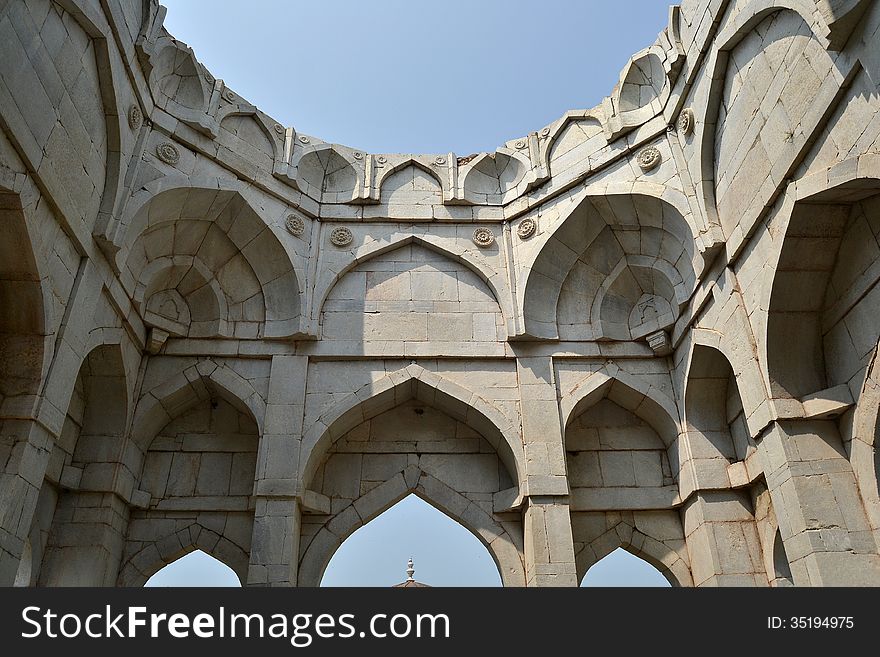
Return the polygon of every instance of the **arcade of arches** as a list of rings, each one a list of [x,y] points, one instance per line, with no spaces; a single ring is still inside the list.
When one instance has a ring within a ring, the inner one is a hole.
[[[284,127],[231,89],[163,28],[164,9],[154,0],[25,0],[0,7],[0,585],[142,585],[161,568],[198,549],[222,562],[247,586],[316,586],[345,538],[412,493],[468,529],[490,553],[505,586],[577,586],[591,566],[619,548],[641,558],[677,586],[880,585],[880,500],[876,443],[880,428],[880,3],[870,1],[681,0],[654,44],[632,57],[607,99],[475,157],[365,153]]]

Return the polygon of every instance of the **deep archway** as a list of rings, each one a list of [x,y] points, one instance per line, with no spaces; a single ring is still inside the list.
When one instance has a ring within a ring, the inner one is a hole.
[[[501,578],[497,567],[489,551],[471,531],[415,494],[410,494],[350,535],[342,544],[330,560],[320,586],[392,586],[405,581],[407,560],[413,557],[416,572],[414,580],[430,586],[502,586]]]
[[[633,554],[621,546],[604,557],[592,566],[581,581],[580,587],[670,587],[671,585],[662,572],[646,561]]]
[[[221,561],[202,551],[197,549],[181,557],[175,561],[165,566],[151,576],[143,586],[146,587],[240,587],[241,583],[235,571]]]

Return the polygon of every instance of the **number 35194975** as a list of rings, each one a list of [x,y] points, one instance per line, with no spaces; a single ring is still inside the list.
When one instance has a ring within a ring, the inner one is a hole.
[[[836,616],[795,616],[786,618],[775,616],[769,616],[767,620],[768,624],[768,629],[852,629],[854,626],[854,617]]]

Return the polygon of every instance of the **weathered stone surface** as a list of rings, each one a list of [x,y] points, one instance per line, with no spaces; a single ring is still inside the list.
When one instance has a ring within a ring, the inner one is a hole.
[[[141,585],[160,567],[197,548],[212,553],[253,586],[318,585],[329,558],[349,534],[410,493],[420,496],[476,534],[492,554],[506,586],[574,586],[594,563],[620,546],[652,563],[673,583],[685,586],[880,585],[880,505],[876,453],[880,422],[880,97],[880,4],[801,3],[749,18],[745,4],[685,0],[654,45],[631,59],[608,98],[483,154],[371,154],[323,141],[279,124],[220,83],[162,28],[156,0],[128,2],[121,22],[108,3],[30,1],[11,3],[0,19],[0,527],[0,585]]]

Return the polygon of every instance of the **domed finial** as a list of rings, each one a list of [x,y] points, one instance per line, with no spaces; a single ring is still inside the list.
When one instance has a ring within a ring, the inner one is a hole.
[[[413,565],[413,560],[411,557],[408,561],[408,567],[406,571],[407,575],[407,581],[414,581],[414,573],[415,571]]]

